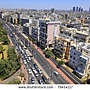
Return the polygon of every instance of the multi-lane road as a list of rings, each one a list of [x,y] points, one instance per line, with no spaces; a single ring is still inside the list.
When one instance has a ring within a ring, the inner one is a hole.
[[[68,80],[67,82],[59,73],[58,77],[54,75],[53,71],[56,71],[50,63],[49,64],[47,60],[45,60],[45,59],[35,48],[33,52],[30,51],[32,50],[32,46],[28,41],[21,33],[14,29],[14,27],[10,24],[6,22],[7,25],[11,28],[11,32],[12,32],[16,33],[14,34],[18,36],[16,37],[20,38],[18,39],[23,42],[23,45],[24,43],[26,47],[27,45],[27,48],[33,55],[36,59],[38,62],[49,76],[51,77],[49,78],[53,80],[52,81],[56,84],[69,84]],[[69,78],[76,84],[80,84],[81,83],[80,80],[76,79],[78,80],[75,79],[73,75]],[[70,73],[66,72],[68,73],[68,77]]]

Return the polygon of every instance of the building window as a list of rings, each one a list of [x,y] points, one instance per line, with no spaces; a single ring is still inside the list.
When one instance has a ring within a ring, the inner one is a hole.
[[[72,58],[75,60],[75,57]]]
[[[73,60],[73,65],[75,63]]]
[[[72,58],[72,56],[69,57]]]

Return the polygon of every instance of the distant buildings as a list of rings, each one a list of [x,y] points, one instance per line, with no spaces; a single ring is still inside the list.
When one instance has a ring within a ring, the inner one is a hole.
[[[74,8],[73,6],[73,12],[77,11],[76,10],[75,6]]]
[[[82,12],[83,10],[83,8],[81,7],[76,6],[78,7],[73,7],[73,12],[76,12],[74,11],[78,12]]]

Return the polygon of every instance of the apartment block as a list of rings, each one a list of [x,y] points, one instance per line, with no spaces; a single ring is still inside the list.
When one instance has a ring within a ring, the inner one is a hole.
[[[35,41],[36,42],[38,43],[39,41],[39,20],[33,20],[32,23],[32,35],[31,36]]]
[[[53,45],[55,41],[55,37],[59,35],[60,31],[59,28],[60,30],[60,22],[58,21],[42,20],[40,20],[39,23],[39,29],[40,27],[39,33],[39,37],[40,47],[43,48],[47,48]]]
[[[29,23],[25,23],[23,26],[23,32],[26,34],[31,36],[32,34],[32,28],[30,24]]]
[[[85,43],[81,42],[76,45],[78,46],[73,45],[70,52],[70,61],[68,63],[69,66],[73,68],[77,75],[81,78],[82,78],[88,75],[89,74],[90,76],[90,43]]]
[[[63,59],[69,60],[70,58],[70,53],[71,45],[75,43],[75,41],[70,39],[68,39],[64,37],[59,36],[59,37],[56,38],[55,42],[54,51],[53,49],[54,54],[60,58],[65,58]]]

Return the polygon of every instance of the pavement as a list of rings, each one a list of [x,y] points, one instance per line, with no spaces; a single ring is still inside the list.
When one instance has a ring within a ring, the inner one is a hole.
[[[25,66],[22,61],[23,60],[20,60],[21,64],[21,73],[24,73],[25,77],[25,82],[23,79],[24,82],[24,84],[28,84],[28,73]],[[23,83],[23,82],[21,83],[22,85]]]
[[[9,83],[7,82],[14,80],[12,79],[18,78],[16,77],[20,75],[20,68],[18,71],[8,78],[0,82],[0,84],[4,84]]]

